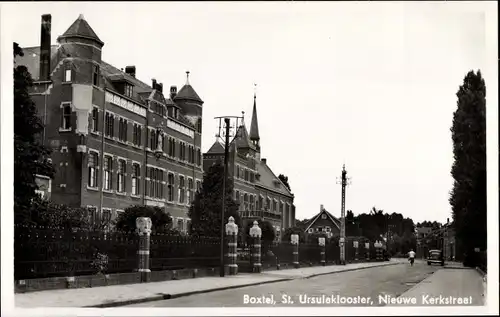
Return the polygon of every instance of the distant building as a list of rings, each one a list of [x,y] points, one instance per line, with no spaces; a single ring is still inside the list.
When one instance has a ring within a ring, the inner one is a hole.
[[[234,199],[240,203],[240,211],[244,225],[255,220],[265,220],[272,223],[276,233],[276,238],[279,240],[284,230],[295,225],[295,215],[294,196],[275,174],[269,166],[266,159],[260,157],[260,137],[259,133],[256,103],[256,96],[254,96],[253,114],[249,133],[247,129],[244,120],[237,129],[235,138],[231,141],[229,151],[228,175],[234,181]],[[216,140],[212,146],[202,157],[205,171],[218,160],[223,160],[225,146],[220,140]]]
[[[104,44],[81,14],[57,40],[58,45],[51,45],[51,15],[42,15],[40,47],[23,48],[24,56],[16,58],[16,65],[25,65],[35,81],[31,95],[45,126],[41,141],[52,149],[52,160],[56,170],[55,177],[51,182],[40,176],[38,182],[44,186],[39,192],[55,202],[80,207],[89,207],[91,220],[110,220],[132,204],[157,206],[172,214],[175,227],[185,232],[189,221],[187,212],[195,191],[200,185],[203,177],[201,151],[203,102],[188,81],[178,92],[176,86],[171,86],[169,92],[163,92],[163,84],[153,79],[148,85],[137,78],[135,66],[126,66],[124,70],[105,62],[101,58]],[[134,43],[132,39],[122,44],[124,50]]]
[[[341,220],[337,218],[325,209],[322,204],[320,207],[320,212],[310,219],[306,224],[305,233],[308,234],[321,233],[325,233],[329,237],[340,236]]]

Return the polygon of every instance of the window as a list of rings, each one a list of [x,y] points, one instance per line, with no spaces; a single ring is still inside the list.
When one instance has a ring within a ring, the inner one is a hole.
[[[185,180],[184,176],[179,176],[179,203],[183,204],[185,201]]]
[[[196,183],[196,188],[198,192],[201,191],[201,181],[197,180]]]
[[[70,130],[71,128],[71,104],[69,103],[65,103],[62,107],[62,121],[61,128],[64,130]]]
[[[108,225],[110,224],[111,220],[111,209],[104,209],[104,207],[102,211],[101,222],[102,224],[107,226]]]
[[[263,197],[261,196],[259,196],[257,209],[259,210],[263,209]]]
[[[105,124],[106,128],[105,129],[105,136],[111,137],[111,139],[114,135],[114,115],[110,113],[106,113],[105,118]]]
[[[121,159],[119,160],[118,161],[118,171],[117,184],[117,188],[118,192],[125,192],[125,181],[126,165],[126,161],[122,159]]]
[[[244,210],[248,210],[248,194],[245,193],[244,196]]]
[[[177,229],[182,232],[184,231],[184,220],[182,218],[178,218],[177,221]]]
[[[150,129],[150,149],[152,150],[156,150],[157,146],[158,146],[158,142],[156,132],[156,130],[152,129]]]
[[[274,200],[273,201],[272,211],[274,212],[278,211],[277,206],[277,202],[278,201]]]
[[[235,192],[235,199],[238,203],[240,200],[240,193],[237,189]]]
[[[193,158],[192,147],[190,144],[188,147],[188,162],[191,163],[192,163]]]
[[[167,146],[165,140],[166,139],[165,134],[163,134],[161,135],[162,145],[162,152],[166,153],[166,150]]]
[[[137,146],[141,146],[141,137],[142,127],[139,125],[135,123],[134,122],[133,129],[133,144]]]
[[[201,166],[201,151],[199,148],[197,151],[197,165],[200,166]]]
[[[133,86],[129,84],[125,84],[125,96],[132,97],[133,93]]]
[[[128,122],[126,119],[122,118],[120,118],[119,123],[119,133],[118,137],[120,141],[125,142],[127,141],[127,130]]]
[[[308,233],[313,233],[314,231],[313,227],[312,229],[311,227],[309,230],[308,228]]]
[[[174,200],[174,190],[175,182],[174,175],[170,173],[168,175],[168,198],[167,196],[168,201],[173,202]]]
[[[282,216],[283,214],[284,206],[283,202],[280,202],[280,206],[279,209],[280,207],[279,212]]]
[[[104,159],[104,189],[107,190],[111,190],[112,188],[112,157],[110,156],[105,156]]]
[[[157,168],[149,167],[148,169],[147,167],[149,177],[149,181],[147,181],[146,190],[147,188],[147,193],[146,195],[153,198],[163,199],[163,170],[161,170]]]
[[[188,179],[188,188],[187,203],[190,204],[194,200],[193,183],[193,179]]]
[[[238,165],[236,168],[236,177],[239,178],[240,176],[240,169]]]
[[[99,66],[97,65],[93,65],[93,85],[98,86],[99,84]]]
[[[327,233],[331,232],[331,228],[328,226],[325,227]]]
[[[326,214],[322,214],[321,218],[323,219],[327,219],[327,215]]]
[[[180,142],[179,153],[179,159],[183,161],[187,160],[186,159],[186,144],[184,142]]]
[[[132,194],[135,195],[139,195],[140,181],[139,182],[140,174],[140,165],[136,163],[135,162],[132,166]]]
[[[252,172],[250,172],[250,182],[253,183],[254,183],[254,173]]]
[[[91,224],[95,224],[97,219],[97,208],[95,207],[88,207],[87,209],[88,213],[88,217],[89,221]]]
[[[175,157],[175,139],[173,138],[169,138],[169,147],[168,152],[169,150],[168,155],[171,157]]]
[[[71,78],[72,73],[71,68],[68,68],[71,66],[67,66],[66,70],[65,68],[64,78],[64,82],[71,82],[72,78]]]
[[[247,181],[249,180],[249,171],[246,169],[245,168],[244,175],[244,180]]]
[[[250,197],[250,210],[254,210],[254,197],[252,194]]]
[[[271,201],[269,197],[267,197],[266,200],[266,204],[265,209],[268,209],[268,211],[271,207]]]
[[[202,130],[202,120],[200,117],[197,122],[197,132],[199,133],[203,133],[201,132]]]
[[[88,186],[94,188],[98,187],[97,182],[98,177],[97,179],[98,171],[97,173],[98,159],[98,154],[94,152],[90,152],[88,158],[88,173],[89,171],[88,179]]]
[[[98,132],[98,119],[99,111],[97,107],[94,107],[92,111],[92,122],[91,131],[94,132]]]

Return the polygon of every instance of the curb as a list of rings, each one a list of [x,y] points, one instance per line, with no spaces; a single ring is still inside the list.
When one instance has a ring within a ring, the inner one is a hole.
[[[372,268],[389,266],[403,264],[401,263],[389,263],[391,264],[377,265],[376,265],[368,267],[355,268],[338,271],[323,273],[314,274],[303,278],[308,279],[314,277],[332,274],[341,273],[366,269]]]
[[[106,303],[99,304],[95,305],[83,306],[85,308],[107,308],[123,306],[155,301],[173,299],[188,296],[204,293],[209,293],[213,292],[246,287],[251,286],[262,285],[272,283],[287,281],[293,280],[293,278],[283,278],[269,281],[252,283],[240,285],[235,285],[217,288],[211,289],[201,290],[182,293],[172,294],[164,294],[152,296],[144,298],[136,299]]]
[[[95,305],[83,306],[85,308],[109,308],[143,303],[155,301],[172,299],[205,293],[208,293],[252,286],[254,286],[282,282],[295,280],[299,278],[282,278],[268,281],[252,283],[240,285],[235,285],[210,289],[193,291],[189,292],[173,294],[161,294],[144,298],[135,299],[105,303]],[[350,269],[339,271],[315,274],[303,278],[307,279],[312,277],[325,275],[359,270],[372,268],[377,267],[396,265],[402,263],[390,263],[390,264],[370,266],[371,267],[363,267]]]

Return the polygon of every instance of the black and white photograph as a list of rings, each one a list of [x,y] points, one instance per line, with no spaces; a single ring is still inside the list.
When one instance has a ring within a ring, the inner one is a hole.
[[[2,316],[161,315],[193,316],[242,315],[498,315],[498,22],[496,1],[410,1],[130,2],[88,2],[8,2],[0,4],[1,58],[1,148]]]

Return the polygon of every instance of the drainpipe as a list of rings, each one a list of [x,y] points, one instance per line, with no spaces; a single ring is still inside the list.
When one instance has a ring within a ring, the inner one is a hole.
[[[149,133],[149,104],[149,100],[146,100],[146,108],[147,106],[146,115],[145,136],[146,136],[144,144],[144,175],[143,182],[142,199],[142,203],[144,207],[146,204],[145,195],[147,183],[146,176],[147,178],[147,169],[148,157],[147,150],[149,138],[150,138]]]
[[[101,150],[100,169],[97,173],[101,173],[100,195],[100,199],[99,212],[102,213],[103,203],[103,198],[104,178],[104,170],[103,170],[105,143],[105,139],[104,135],[105,133],[105,129],[106,121],[105,123],[106,105],[106,100],[105,96],[106,90],[106,83],[104,83],[103,98],[102,130],[101,133]]]

